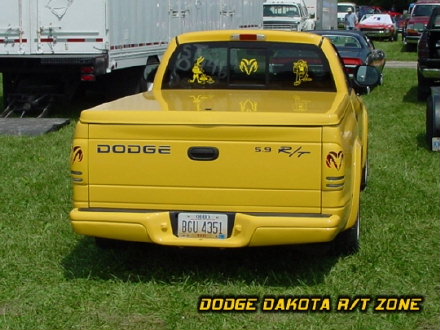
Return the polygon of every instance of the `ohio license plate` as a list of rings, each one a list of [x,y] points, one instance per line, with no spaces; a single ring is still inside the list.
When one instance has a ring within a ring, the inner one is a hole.
[[[177,237],[192,238],[205,238],[226,239],[228,230],[228,218],[226,214],[206,213],[179,213],[177,221],[178,228],[177,233]]]

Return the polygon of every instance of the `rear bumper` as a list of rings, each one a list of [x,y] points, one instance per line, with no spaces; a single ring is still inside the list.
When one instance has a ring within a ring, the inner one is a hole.
[[[421,70],[420,70],[423,77],[429,79],[440,79],[440,69],[436,68],[421,68]]]
[[[30,74],[34,73],[43,74],[55,74],[60,75],[65,74],[65,71],[72,70],[79,73],[79,68],[83,66],[93,66],[95,70],[95,75],[100,75],[105,74],[108,66],[108,55],[52,55],[48,56],[26,55],[19,56],[3,55],[0,54],[0,72],[7,73],[23,73]]]
[[[416,36],[408,35],[406,36],[405,37],[404,43],[405,42],[407,44],[417,44],[420,38],[420,35]]]
[[[344,229],[347,221],[341,221],[340,215],[288,214],[254,214],[236,213],[230,238],[220,239],[192,238],[179,238],[173,232],[173,227],[170,212],[156,211],[147,212],[125,211],[87,210],[73,209],[70,214],[74,231],[83,235],[121,240],[153,243],[157,244],[175,246],[234,248],[249,246],[262,246],[296,244],[327,242],[333,240],[338,233]],[[335,213],[342,214],[344,209],[337,209]]]
[[[437,80],[440,79],[440,58],[420,58],[418,62],[418,69],[420,73],[424,78],[429,79],[433,79]]]

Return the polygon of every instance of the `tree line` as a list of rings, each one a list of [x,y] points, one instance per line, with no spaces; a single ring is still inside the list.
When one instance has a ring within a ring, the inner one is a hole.
[[[359,5],[367,5],[378,6],[383,7],[383,8],[388,10],[392,10],[392,9],[396,11],[401,12],[408,9],[410,3],[417,1],[415,0],[356,0],[358,1],[354,1]]]

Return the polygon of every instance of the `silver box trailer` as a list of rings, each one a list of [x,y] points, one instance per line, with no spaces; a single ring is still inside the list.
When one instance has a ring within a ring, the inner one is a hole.
[[[314,18],[315,22],[315,30],[326,30],[337,29],[337,0],[304,0],[307,7],[308,13]]]
[[[78,90],[95,85],[107,95],[107,100],[145,90],[147,86],[148,73],[145,69],[158,63],[171,38],[183,32],[216,29],[241,28],[262,28],[262,0],[224,0],[216,1],[194,0],[57,0],[0,0],[0,70],[3,74],[4,102],[9,111],[27,104],[25,108],[34,107],[38,115],[44,115],[55,96],[73,97]]]

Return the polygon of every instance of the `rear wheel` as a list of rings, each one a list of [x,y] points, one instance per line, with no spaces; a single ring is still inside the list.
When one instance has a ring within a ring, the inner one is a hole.
[[[366,186],[367,187],[369,171],[369,165],[368,158],[365,165],[366,166],[362,169],[361,186],[361,191],[365,190]]]
[[[358,212],[358,215],[356,223],[353,227],[346,230],[342,232],[336,237],[332,243],[331,254],[335,256],[345,256],[354,254],[358,252],[360,247],[360,217]]]

